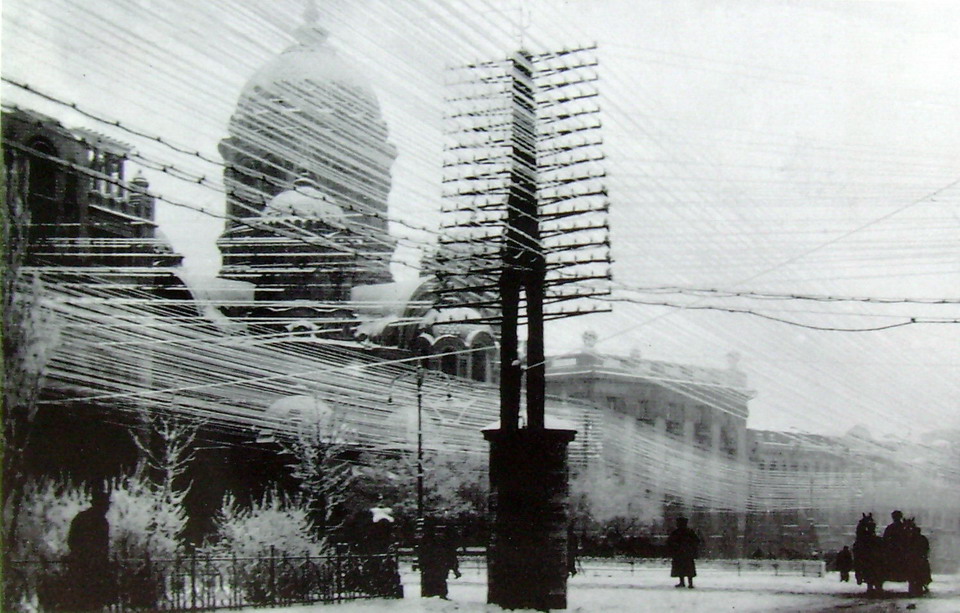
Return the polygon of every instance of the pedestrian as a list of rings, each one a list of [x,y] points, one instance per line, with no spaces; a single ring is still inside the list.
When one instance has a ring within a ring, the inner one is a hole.
[[[567,569],[569,577],[577,574],[577,559],[579,547],[579,541],[572,524],[571,525],[568,530],[567,545]]]
[[[451,571],[457,579],[461,577],[456,547],[451,534],[444,526],[433,525],[425,527],[420,546],[419,562],[421,569],[421,597],[432,597],[437,596],[446,600],[448,595],[447,577]]]
[[[65,560],[67,579],[70,591],[69,598],[69,609],[79,611],[99,611],[110,602],[109,522],[106,516],[110,506],[110,495],[104,483],[98,482],[91,490],[91,507],[77,513],[71,522],[67,537],[68,553]]]
[[[365,515],[364,525],[367,531],[364,540],[361,544],[361,550],[367,557],[368,578],[372,593],[385,597],[403,598],[403,588],[399,570],[399,564],[393,532],[395,521],[392,508],[385,506],[381,503],[369,509],[369,515]]]
[[[694,587],[693,579],[696,575],[695,559],[698,555],[701,542],[697,534],[689,528],[687,517],[677,517],[677,528],[670,533],[667,542],[667,548],[672,557],[671,572],[671,577],[677,577],[680,581],[675,587],[687,587],[691,589]]]
[[[853,568],[853,556],[848,546],[844,546],[842,550],[837,554],[836,561],[836,567],[840,574],[840,582],[849,582],[850,572]]]

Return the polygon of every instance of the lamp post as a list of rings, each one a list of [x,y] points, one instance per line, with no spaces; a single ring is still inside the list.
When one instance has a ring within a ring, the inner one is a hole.
[[[416,459],[417,465],[416,494],[417,498],[415,538],[421,582],[421,593],[423,589],[423,551],[424,513],[424,474],[423,451],[423,423],[422,419],[423,401],[423,385],[425,378],[425,371],[422,360],[418,360],[415,372],[411,374],[415,376],[417,407],[417,442]],[[390,384],[390,390],[397,381],[412,373],[404,373],[394,378]],[[388,403],[392,403],[392,394],[388,399]]]
[[[421,578],[421,595],[425,595],[423,591],[423,572],[424,564],[423,549],[425,514],[424,491],[424,459],[423,436],[423,388],[427,374],[427,370],[423,365],[422,357],[417,363],[415,371],[403,373],[397,376],[392,380],[388,389],[392,389],[393,385],[402,378],[412,374],[415,378],[417,406],[417,449],[416,453],[417,461],[417,510],[415,539]],[[449,375],[442,371],[431,371],[446,380],[446,397],[448,401],[452,398],[450,387],[453,381]],[[392,394],[388,399],[388,403],[392,403]]]
[[[418,546],[422,544],[424,516],[424,478],[423,455],[422,393],[422,389],[424,380],[424,370],[422,362],[418,361],[415,374],[416,379],[417,399],[417,512],[416,537]],[[422,562],[420,566],[422,574]]]

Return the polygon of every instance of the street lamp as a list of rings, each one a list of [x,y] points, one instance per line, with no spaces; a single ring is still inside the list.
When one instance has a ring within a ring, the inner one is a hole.
[[[415,537],[418,555],[418,563],[421,575],[421,593],[423,589],[423,561],[424,511],[424,488],[423,421],[423,386],[426,376],[426,372],[421,359],[417,363],[415,371],[411,373],[403,373],[397,376],[392,380],[388,389],[392,390],[394,384],[401,379],[412,374],[415,378],[417,403],[417,512]],[[437,372],[447,378],[447,385],[451,384],[449,375],[441,371]],[[388,398],[388,404],[393,404],[392,393]],[[448,400],[451,396],[448,388],[447,395]]]
[[[423,592],[423,577],[424,569],[423,550],[424,508],[424,477],[423,454],[422,391],[425,374],[421,359],[419,360],[414,373],[416,385],[417,407],[417,510],[415,538],[421,582],[421,592]],[[400,379],[412,373],[403,373],[392,379],[389,390]],[[388,403],[392,403],[392,394],[388,399]]]
[[[425,376],[422,362],[418,362],[414,373],[403,373],[397,376],[392,380],[388,389],[392,390],[397,381],[411,374],[415,375],[417,402],[417,514],[418,536],[424,513],[424,485],[423,454],[422,389]],[[388,399],[388,404],[393,404],[392,392]]]

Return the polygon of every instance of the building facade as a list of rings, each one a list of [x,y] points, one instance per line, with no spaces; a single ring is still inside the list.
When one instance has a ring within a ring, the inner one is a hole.
[[[705,555],[720,557],[820,557],[852,544],[860,514],[872,512],[882,526],[889,521],[889,513],[896,508],[916,519],[931,541],[935,568],[952,569],[959,559],[960,501],[957,472],[950,470],[960,456],[960,441],[941,436],[926,445],[901,439],[874,440],[857,429],[843,436],[748,429],[749,400],[754,397],[736,355],[729,355],[727,368],[707,368],[643,358],[639,353],[627,356],[603,354],[595,348],[596,335],[587,332],[581,350],[550,358],[547,365],[548,392],[588,404],[596,413],[591,427],[580,434],[595,439],[598,452],[588,461],[599,462],[605,474],[623,488],[642,493],[648,532],[656,539],[670,531],[673,517],[684,513],[700,531],[705,543]]]
[[[674,516],[685,513],[702,532],[711,555],[736,556],[744,551],[749,492],[748,401],[754,394],[732,355],[727,369],[704,368],[646,359],[637,353],[629,357],[602,354],[596,350],[594,333],[586,333],[582,350],[549,358],[547,365],[547,390],[551,393],[591,404],[601,415],[601,430],[591,435],[601,439],[601,462],[626,487],[644,492],[658,519],[651,528],[654,535],[668,532]]]

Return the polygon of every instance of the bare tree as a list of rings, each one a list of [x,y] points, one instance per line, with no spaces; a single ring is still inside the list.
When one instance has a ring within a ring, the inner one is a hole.
[[[193,444],[202,421],[180,417],[155,415],[148,422],[148,430],[133,431],[132,436],[135,444],[140,453],[140,459],[136,471],[136,475],[147,478],[166,498],[176,495],[183,496],[189,489],[191,484],[181,484],[182,479],[190,464],[196,458]]]

